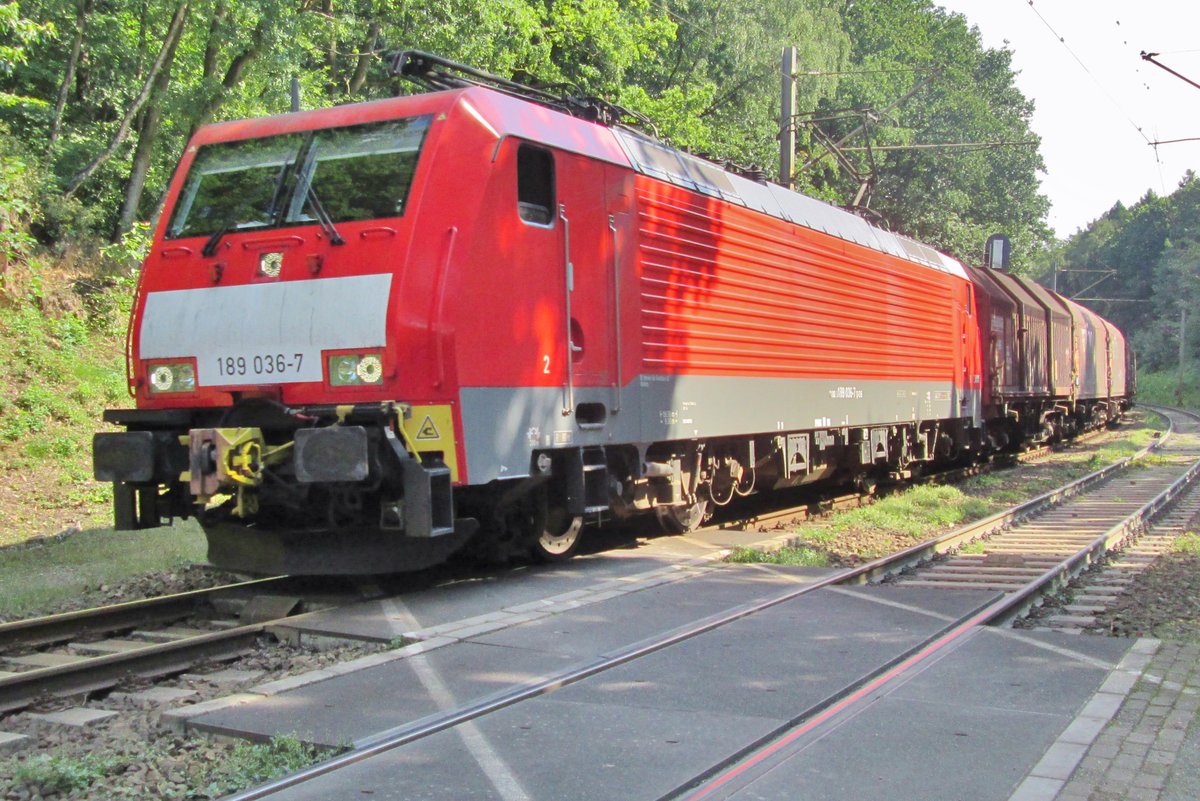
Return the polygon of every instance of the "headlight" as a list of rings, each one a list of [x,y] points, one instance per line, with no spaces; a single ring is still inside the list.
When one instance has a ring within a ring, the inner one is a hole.
[[[351,386],[376,385],[382,382],[383,374],[381,354],[356,354],[354,355],[338,355],[329,357],[329,381],[332,386]]]
[[[186,363],[177,363],[153,364],[148,366],[149,380],[151,391],[156,393],[183,392],[193,392],[196,387],[194,365]]]
[[[360,359],[356,368],[356,373],[359,379],[364,383],[370,384],[379,383],[382,377],[382,363],[380,357],[373,355],[367,355]]]

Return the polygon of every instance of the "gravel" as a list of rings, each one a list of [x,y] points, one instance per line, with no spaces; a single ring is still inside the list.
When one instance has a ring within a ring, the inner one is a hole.
[[[0,762],[0,799],[7,801],[104,801],[154,799],[216,799],[238,788],[269,779],[271,768],[299,767],[295,754],[279,754],[222,739],[177,735],[160,725],[160,714],[166,707],[118,696],[152,686],[148,681],[132,678],[107,697],[90,701],[88,707],[120,711],[118,716],[79,730],[38,721],[32,714],[57,711],[77,704],[67,699],[50,701],[0,720],[2,730],[29,736],[35,744]],[[315,670],[383,649],[374,645],[348,645],[322,650],[284,646],[264,637],[258,651],[232,662],[202,666],[186,675],[152,685],[194,691],[186,703],[196,703],[238,692],[260,683]],[[248,671],[253,677],[236,684],[208,682],[203,674],[230,669]],[[302,755],[305,762],[321,757],[311,750]],[[55,788],[75,780],[81,787]]]
[[[1105,612],[1097,616],[1096,628],[1113,636],[1187,640],[1194,642],[1200,641],[1200,557],[1184,553],[1174,553],[1163,556],[1134,579],[1130,588]],[[1200,518],[1194,518],[1189,528],[1194,531],[1200,528]]]
[[[183,676],[156,682],[131,677],[105,697],[88,700],[88,708],[118,710],[118,716],[82,729],[49,724],[34,718],[34,714],[58,711],[83,704],[81,699],[49,700],[20,713],[0,718],[0,731],[26,735],[33,742],[0,761],[0,798],[4,801],[131,801],[144,799],[193,800],[219,798],[240,787],[267,780],[270,768],[298,767],[294,753],[280,755],[225,740],[175,734],[160,725],[160,713],[169,707],[137,702],[120,696],[153,686],[193,691],[194,695],[181,703],[196,703],[243,691],[254,685],[315,670],[384,649],[382,645],[348,644],[327,648],[286,646],[265,635],[256,651],[237,660],[199,666]],[[83,595],[39,612],[47,615],[236,582],[238,577],[200,565],[183,569],[139,576],[120,583],[89,588]],[[205,681],[204,674],[231,669],[249,672],[253,677],[236,684]],[[309,762],[320,755],[310,752],[302,756]]]

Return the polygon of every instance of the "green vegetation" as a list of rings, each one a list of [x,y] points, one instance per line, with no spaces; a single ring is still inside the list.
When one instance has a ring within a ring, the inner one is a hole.
[[[239,742],[225,760],[218,764],[208,766],[207,774],[200,783],[206,787],[207,797],[218,797],[298,771],[321,760],[324,756],[315,746],[309,745],[292,735],[276,736],[267,744]]]
[[[819,550],[801,545],[802,546],[791,546],[767,551],[744,547],[738,547],[725,558],[726,562],[746,564],[758,563],[793,566],[818,567],[828,567],[831,561],[828,554]]]
[[[1158,415],[1148,415],[1156,419],[1152,424],[1123,430],[1124,436],[1099,448],[1090,459],[1089,467],[1094,470],[1133,454],[1140,450],[1152,442],[1161,429],[1153,426],[1165,426],[1165,422],[1158,422]],[[1149,461],[1159,458],[1149,454],[1146,458]]]
[[[918,541],[928,538],[931,531],[952,527],[983,516],[992,510],[992,505],[981,498],[969,495],[957,486],[941,485],[920,485],[882,498],[872,504],[835,515],[827,525],[830,531],[838,533],[854,530],[885,530]]]
[[[124,799],[162,798],[166,801],[218,798],[308,767],[325,757],[326,752],[289,735],[274,738],[267,744],[239,742],[228,748],[213,748],[209,752],[220,759],[196,760],[183,768],[179,755],[163,749],[163,743],[154,743],[138,754],[122,748],[102,753],[75,754],[62,749],[53,754],[19,755],[0,762],[0,776],[11,776],[11,782],[0,781],[0,791],[9,790],[12,798],[66,798],[97,783],[103,784],[105,798]],[[164,765],[173,765],[179,777],[174,781],[149,787],[136,785],[136,772],[132,782],[128,769],[136,763],[145,763],[157,772],[164,771]]]
[[[78,308],[62,310],[45,301],[48,297],[69,302],[78,297],[68,286],[37,296],[19,297],[0,307],[0,482],[17,493],[17,497],[0,497],[0,545],[107,521],[111,489],[93,480],[90,459],[91,437],[105,408],[127,404],[122,335],[112,331],[124,313],[118,309],[90,311],[81,301]],[[42,277],[37,266],[10,265],[9,276]]]
[[[1185,368],[1182,380],[1177,369],[1169,369],[1156,372],[1139,372],[1137,380],[1138,401],[1150,404],[1157,404],[1192,409],[1200,409],[1200,368]],[[1192,358],[1200,357],[1200,353],[1193,352]],[[1195,321],[1200,326],[1200,318]]]
[[[117,758],[110,755],[87,754],[80,756],[61,754],[38,754],[14,766],[12,773],[14,780],[33,789],[41,796],[56,794],[65,794],[86,788],[94,782],[110,774],[120,763]]]
[[[1194,557],[1200,557],[1200,533],[1189,531],[1177,538],[1173,545],[1172,550],[1176,553]]]
[[[0,549],[0,585],[5,589],[0,595],[0,618],[17,618],[82,595],[87,590],[115,583],[132,575],[180,567],[204,561],[205,545],[203,534],[193,520],[170,527],[119,532],[108,529],[86,530],[56,542],[52,548],[36,543],[27,546]]]

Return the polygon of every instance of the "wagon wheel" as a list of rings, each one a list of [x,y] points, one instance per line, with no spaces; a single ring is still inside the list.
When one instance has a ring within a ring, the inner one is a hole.
[[[659,506],[655,508],[656,515],[660,525],[665,531],[671,534],[682,534],[696,531],[711,515],[711,505],[706,499],[689,505],[673,506]]]
[[[572,515],[564,508],[558,505],[551,506],[548,493],[542,489],[534,492],[528,501],[532,506],[530,517],[530,555],[535,561],[544,562],[564,561],[576,553],[582,540],[582,516]]]

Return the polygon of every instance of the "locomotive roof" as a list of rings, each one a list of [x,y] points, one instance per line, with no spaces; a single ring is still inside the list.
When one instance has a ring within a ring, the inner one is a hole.
[[[628,129],[608,127],[568,115],[552,108],[484,87],[474,86],[330,108],[205,126],[193,139],[192,145],[393,118],[398,115],[447,112],[458,106],[499,138],[512,135],[629,168],[648,176],[846,240],[856,244],[967,279],[961,262],[913,239],[880,229],[845,210],[772,183],[762,184],[724,170],[714,164]]]
[[[714,164],[627,129],[608,127],[582,120],[553,109],[483,87],[450,91],[466,95],[462,101],[485,116],[499,134],[518,136],[632,168],[644,174],[710,196],[717,197],[796,224],[967,279],[961,262],[918,241],[877,228],[854,214],[776,184],[762,184],[724,170]]]
[[[714,164],[627,129],[608,127],[576,118],[553,109],[479,86],[457,91],[466,96],[462,99],[488,118],[497,132],[537,141],[632,168],[644,174],[710,196],[717,197],[796,224],[967,279],[962,263],[918,241],[877,228],[854,214],[775,184],[762,184],[724,170]]]

